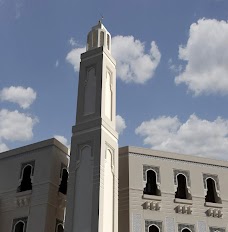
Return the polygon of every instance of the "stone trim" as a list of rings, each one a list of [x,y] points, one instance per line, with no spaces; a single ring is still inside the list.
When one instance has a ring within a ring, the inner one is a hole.
[[[189,161],[173,158],[161,157],[154,155],[150,155],[138,153],[129,152],[131,153],[127,153],[120,156],[140,156],[146,158],[151,158],[159,160],[167,160],[172,162],[188,164],[192,164],[197,165],[203,167],[214,167],[224,169],[228,169],[228,167],[217,165],[203,163],[199,162]]]
[[[191,232],[195,232],[195,226],[191,224],[178,224],[178,232],[182,232],[182,230],[186,228],[190,230]]]
[[[36,160],[33,160],[28,162],[22,163],[21,163],[20,178],[21,180],[22,177],[23,169],[28,165],[32,166],[31,175],[32,177],[34,175],[35,161]]]
[[[207,174],[203,173],[203,177],[204,189],[207,190],[206,181],[207,178],[211,178],[214,179],[216,186],[217,190],[220,190],[219,184],[219,180],[217,175],[213,174]]]
[[[20,218],[15,218],[13,221],[12,228],[12,232],[14,232],[14,229],[16,228],[14,228],[16,224],[20,221],[22,221],[25,225],[25,227],[24,232],[26,232],[27,228],[27,225],[28,217],[22,217]]]
[[[157,221],[145,220],[145,232],[149,232],[149,226],[154,225],[156,225],[159,229],[160,232],[162,232],[162,221]]]
[[[191,187],[190,174],[190,172],[186,170],[175,169],[173,170],[174,174],[174,184],[177,185],[178,185],[177,180],[177,175],[179,174],[183,174],[186,178],[187,186],[190,187]]]
[[[160,168],[156,166],[144,165],[143,166],[143,180],[146,181],[147,181],[146,174],[147,170],[152,170],[157,174],[156,177],[157,177],[156,180],[157,178],[157,183],[161,183],[160,176]]]
[[[63,221],[58,219],[56,219],[56,221],[55,232],[59,232],[57,230],[57,226],[60,224],[64,227]]]
[[[211,227],[209,227],[209,232],[224,232],[227,230],[225,228]]]

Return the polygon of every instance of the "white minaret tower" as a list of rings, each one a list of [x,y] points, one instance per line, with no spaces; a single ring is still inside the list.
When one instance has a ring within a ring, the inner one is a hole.
[[[78,94],[76,124],[72,130],[71,150],[69,174],[69,179],[65,228],[66,232],[118,232],[118,136],[115,129],[116,121],[116,63],[111,54],[111,36],[102,23],[99,21],[97,25],[92,28],[87,37],[87,51],[81,55],[80,72],[79,77]]]

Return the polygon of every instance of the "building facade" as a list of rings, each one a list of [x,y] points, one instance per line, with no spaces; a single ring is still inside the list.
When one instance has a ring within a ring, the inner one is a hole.
[[[8,151],[0,154],[0,231],[3,232],[52,232],[50,231],[63,232],[63,227],[64,215],[66,204],[66,200],[67,182],[68,174],[67,170],[69,157],[68,156],[68,149],[58,141],[55,139],[50,139],[45,141]]]
[[[116,64],[111,54],[111,35],[100,21],[89,33],[87,39],[87,51],[81,55],[76,122],[72,129],[71,150],[72,155],[68,156],[68,149],[55,139],[51,139],[9,151],[0,154],[0,232],[139,232],[224,232],[228,230],[228,162],[164,152],[141,148],[131,147],[118,148],[118,136],[115,128],[116,112]]]
[[[213,231],[225,232],[228,228],[228,187],[227,183],[228,169],[228,162],[171,153],[133,147],[124,147],[119,149],[119,232],[129,231],[132,232],[159,232],[163,231],[170,232],[215,232]]]

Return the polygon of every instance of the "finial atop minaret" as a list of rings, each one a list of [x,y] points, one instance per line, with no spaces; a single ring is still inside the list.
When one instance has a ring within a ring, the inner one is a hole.
[[[100,20],[99,20],[97,25],[93,27],[92,28],[90,32],[88,33],[87,40],[87,51],[100,47],[105,47],[110,53],[111,51],[111,36],[109,32],[107,30],[102,23],[103,17],[103,15]]]

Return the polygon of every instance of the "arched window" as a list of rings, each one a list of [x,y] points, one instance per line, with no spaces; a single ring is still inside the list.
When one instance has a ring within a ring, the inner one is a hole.
[[[159,192],[158,188],[157,187],[157,180],[155,171],[151,170],[148,170],[147,173],[147,180],[146,187],[144,189],[144,194],[153,195],[160,195]]]
[[[206,183],[207,189],[207,193],[205,199],[206,202],[216,203],[220,203],[221,201],[222,200],[218,197],[217,193],[214,179],[210,178],[207,178]]]
[[[14,229],[14,231],[12,232],[24,232],[25,230],[25,226],[24,222],[20,221],[16,223]]]
[[[149,226],[149,232],[159,232],[160,231],[158,227],[154,225],[150,225],[152,226]]]
[[[185,228],[180,232],[191,232],[191,230],[187,228]]]
[[[58,224],[56,230],[56,232],[64,232],[64,229],[62,224]]]
[[[26,165],[28,166],[25,166],[22,172],[22,176],[21,185],[19,187],[19,192],[27,191],[28,190],[32,190],[32,183],[31,179],[32,171],[32,166],[30,165]]]
[[[59,192],[63,193],[64,194],[68,193],[67,192],[68,177],[68,172],[64,167],[62,170],[61,178],[61,182],[59,188]]]
[[[188,199],[188,193],[186,181],[186,177],[182,174],[178,174],[177,177],[177,181],[178,185],[177,190],[175,194],[175,198],[186,199]]]

